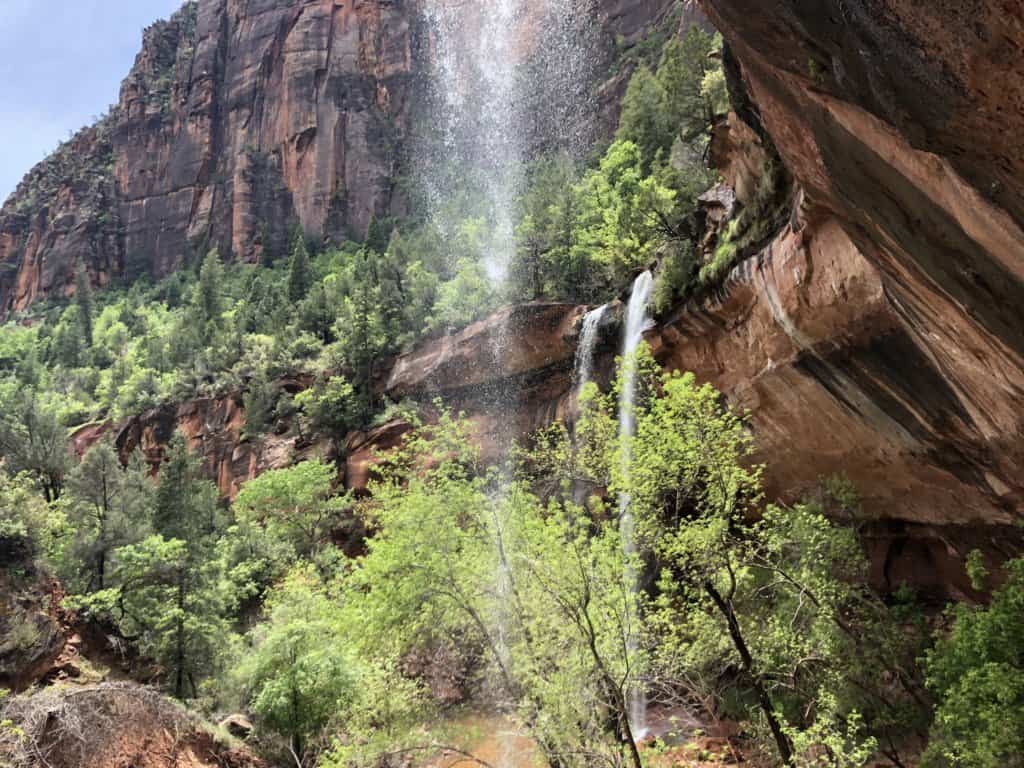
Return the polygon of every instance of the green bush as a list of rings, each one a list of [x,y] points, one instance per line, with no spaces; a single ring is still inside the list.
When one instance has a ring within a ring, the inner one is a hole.
[[[1006,562],[1006,583],[993,593],[991,604],[983,607],[956,605],[947,614],[953,625],[948,634],[941,637],[926,657],[927,681],[938,700],[928,748],[921,764],[938,768],[1006,768],[1024,765],[1024,605],[1024,557]],[[972,571],[975,578],[981,576],[975,556]]]

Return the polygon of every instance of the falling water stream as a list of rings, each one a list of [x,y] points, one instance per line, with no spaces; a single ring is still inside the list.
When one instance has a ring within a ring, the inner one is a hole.
[[[589,147],[588,126],[592,126],[589,69],[595,60],[588,0],[422,0],[423,15],[429,28],[432,90],[429,107],[431,129],[416,152],[430,220],[445,241],[455,237],[468,200],[471,214],[487,223],[477,256],[496,296],[504,296],[516,248],[514,227],[528,162],[539,148],[577,153]],[[508,483],[500,480],[491,497],[494,550],[493,609],[490,629],[499,667],[508,664],[511,576],[506,519]],[[483,397],[498,425],[493,436],[499,448],[510,449],[517,436],[513,427],[519,396],[514,380],[506,374],[511,313],[503,313],[504,322],[494,324],[491,335],[492,371]],[[496,768],[516,765],[520,741],[508,734],[497,734]]]
[[[636,370],[630,359],[637,349],[651,321],[648,312],[654,282],[651,272],[645,271],[636,278],[628,305],[623,335],[622,358],[624,366],[622,373],[619,408],[619,431],[624,447],[622,454],[624,476],[628,478],[632,459],[629,448],[629,441],[634,436],[636,428],[634,407],[636,390]],[[637,554],[631,499],[628,493],[622,493],[619,498],[620,530],[626,562],[627,576],[635,593],[639,588],[638,579],[634,564]],[[647,734],[646,717],[647,706],[646,693],[641,685],[634,684],[629,687],[627,700],[629,720],[634,739],[639,740]],[[629,623],[627,642],[629,655],[635,658],[638,651],[637,633],[634,629],[635,620]]]
[[[575,358],[574,377],[577,399],[587,383],[591,381],[593,374],[594,353],[601,323],[609,306],[606,304],[588,312],[582,321],[580,335]]]

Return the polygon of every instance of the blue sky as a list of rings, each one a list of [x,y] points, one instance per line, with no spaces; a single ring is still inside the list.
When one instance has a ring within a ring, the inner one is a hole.
[[[142,29],[157,19],[167,17],[183,4],[180,0],[0,0],[0,202],[8,197],[24,174],[71,133],[87,124],[117,99],[121,80],[127,74],[140,47]]]

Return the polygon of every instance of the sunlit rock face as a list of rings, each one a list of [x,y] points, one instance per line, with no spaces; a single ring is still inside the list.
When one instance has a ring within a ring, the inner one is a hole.
[[[207,476],[215,482],[222,497],[233,501],[244,483],[268,470],[286,467],[296,462],[314,458],[329,458],[333,451],[331,441],[322,435],[299,439],[286,422],[276,426],[281,428],[256,438],[243,437],[246,416],[241,392],[214,398],[198,398],[176,405],[161,406],[117,422],[111,421],[85,425],[70,435],[70,449],[79,457],[109,434],[123,462],[127,462],[134,452],[138,451],[153,475],[157,474],[167,454],[167,449],[177,431],[185,439],[188,449],[199,457]],[[282,391],[291,394],[308,387],[311,382],[307,377],[277,380]]]

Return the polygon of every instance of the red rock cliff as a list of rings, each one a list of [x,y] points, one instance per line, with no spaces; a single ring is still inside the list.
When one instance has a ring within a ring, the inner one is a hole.
[[[417,0],[192,0],[168,21],[158,22],[145,31],[143,45],[112,113],[32,170],[0,212],[0,314],[27,307],[39,297],[73,293],[77,269],[85,267],[97,286],[116,276],[167,275],[214,243],[234,259],[255,259],[266,249],[282,254],[296,222],[310,235],[336,238],[364,233],[374,216],[403,215],[407,203],[396,179],[412,148],[405,145],[419,100],[426,97],[425,76],[432,46]],[[640,40],[646,25],[664,18],[672,0],[601,0],[596,57],[612,56],[614,38]],[[602,96],[614,105],[618,91],[609,88]],[[529,43],[543,47],[543,29]],[[595,61],[595,76],[604,69]]]

